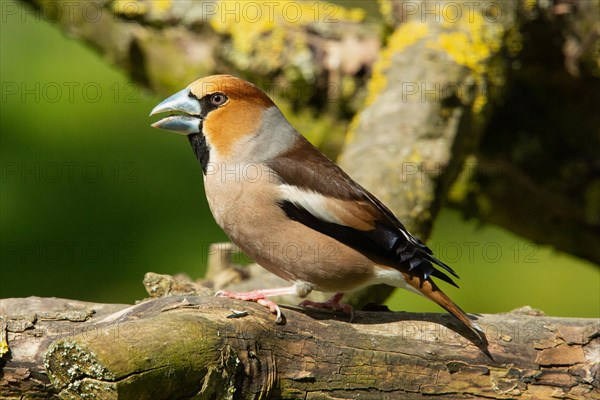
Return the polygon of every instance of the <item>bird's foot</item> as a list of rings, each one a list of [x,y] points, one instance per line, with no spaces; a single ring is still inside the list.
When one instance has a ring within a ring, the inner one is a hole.
[[[253,301],[269,309],[272,313],[276,315],[276,324],[282,324],[285,322],[285,318],[282,313],[279,306],[274,302],[267,299],[267,296],[273,296],[285,294],[289,294],[293,289],[293,288],[282,288],[274,289],[256,290],[248,292],[233,292],[222,290],[218,291],[215,295],[216,296],[246,301]]]
[[[340,303],[341,298],[343,297],[344,293],[337,293],[325,302],[317,302],[309,300],[304,301],[298,306],[303,307],[309,307],[329,309],[342,312],[350,316],[349,322],[352,322],[354,318],[354,311],[353,307],[348,304]]]

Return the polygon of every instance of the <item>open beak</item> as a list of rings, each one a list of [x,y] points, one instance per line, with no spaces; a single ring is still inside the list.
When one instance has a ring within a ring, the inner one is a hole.
[[[171,112],[172,114],[152,124],[152,127],[170,131],[185,135],[200,133],[201,115],[201,109],[199,101],[192,95],[188,87],[164,100],[151,111],[150,116],[161,113]]]

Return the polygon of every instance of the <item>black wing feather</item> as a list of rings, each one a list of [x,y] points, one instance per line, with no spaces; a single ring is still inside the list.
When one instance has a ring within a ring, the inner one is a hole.
[[[324,221],[303,208],[289,201],[280,201],[279,205],[289,218],[299,222],[313,229],[336,239],[350,246],[368,253],[386,256],[408,266],[409,272],[421,275],[425,280],[431,275],[457,287],[456,283],[446,274],[434,267],[433,263],[445,265],[429,254],[424,250],[410,242],[399,232],[392,238],[390,228],[382,228],[378,225],[376,229],[368,231],[362,231],[346,226]],[[450,267],[446,266],[452,274],[456,275]]]
[[[378,214],[374,229],[365,231],[342,225],[324,221],[288,200],[279,201],[279,205],[288,217],[357,249],[370,253],[389,258],[406,266],[410,273],[417,274],[426,280],[430,275],[458,287],[447,274],[435,268],[436,264],[458,279],[458,276],[453,269],[433,256],[432,251],[416,237],[412,236],[400,221],[382,202],[353,180],[340,168],[300,136],[296,145],[286,154],[281,154],[277,161],[269,164],[283,183],[319,193],[324,196],[343,200],[365,202],[373,206]]]

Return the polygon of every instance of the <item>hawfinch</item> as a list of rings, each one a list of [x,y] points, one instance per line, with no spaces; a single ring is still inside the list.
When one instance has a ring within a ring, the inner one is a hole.
[[[456,286],[448,274],[458,277],[453,269],[433,256],[432,251],[409,232],[387,207],[314,147],[291,125],[270,98],[256,86],[233,76],[215,75],[198,80],[157,105],[150,114],[171,113],[151,126],[186,135],[202,167],[206,197],[215,220],[235,244],[264,268],[291,283],[289,287],[257,290],[245,293],[221,291],[218,295],[241,300],[255,301],[269,308],[281,321],[281,310],[267,297],[288,294],[305,297],[313,290],[337,293],[325,303],[305,301],[302,306],[326,307],[352,314],[352,307],[340,302],[344,292],[380,283],[410,290],[431,299],[449,312],[480,337],[484,337],[481,329],[451,300],[439,289],[431,277],[437,278]]]

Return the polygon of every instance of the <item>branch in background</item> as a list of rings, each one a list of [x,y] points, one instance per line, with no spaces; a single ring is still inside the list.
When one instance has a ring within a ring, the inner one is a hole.
[[[389,2],[388,17],[399,25],[390,37],[373,69],[373,75],[369,84],[366,105],[354,118],[348,138],[340,157],[343,168],[390,207],[413,233],[425,240],[429,235],[433,222],[450,186],[458,174],[467,155],[477,149],[481,132],[488,120],[491,101],[487,89],[490,84],[504,74],[504,64],[498,62],[505,32],[514,27],[516,8],[509,3],[503,3],[501,15],[490,15],[484,10],[485,3],[453,2],[455,9],[464,14],[454,23],[445,23],[435,18],[424,18],[423,10],[429,10],[427,2]],[[387,288],[368,288],[363,296],[381,301],[393,290]]]
[[[313,17],[299,21],[283,18],[282,9],[275,9],[271,23],[257,22],[217,1],[186,2],[120,1],[101,0],[86,2],[23,0],[73,36],[92,45],[112,63],[124,68],[134,80],[162,94],[169,94],[202,75],[226,71],[251,79],[285,101],[277,101],[297,127],[333,156],[339,147],[339,133],[345,129],[345,119],[357,111],[340,160],[350,174],[383,199],[415,233],[426,239],[436,214],[468,154],[482,154],[481,166],[490,158],[510,167],[539,189],[526,190],[507,206],[512,190],[510,177],[488,180],[483,169],[472,183],[473,190],[451,200],[454,205],[483,220],[494,222],[533,240],[600,263],[594,242],[600,231],[600,183],[596,149],[600,147],[600,115],[596,112],[600,83],[597,51],[600,34],[599,12],[597,2],[573,0],[507,2],[438,2],[441,14],[433,16],[427,2],[383,1],[380,10],[385,22],[394,28],[384,49],[379,53],[379,37],[389,29],[380,19],[366,19],[363,11],[317,2],[298,3],[303,15]],[[361,106],[365,77],[374,69],[365,106]],[[316,121],[307,109],[320,111]],[[493,207],[472,208],[489,202]],[[540,206],[540,197],[551,199]],[[378,289],[378,300],[387,293]]]
[[[501,87],[491,88],[503,94],[495,99],[495,110],[487,125],[475,157],[465,164],[460,178],[450,197],[451,205],[463,211],[464,215],[496,224],[538,243],[551,245],[558,249],[600,265],[600,249],[597,243],[600,236],[600,161],[597,154],[600,147],[600,115],[597,110],[600,99],[600,7],[597,2],[573,0],[558,0],[546,3],[552,7],[545,9],[538,5],[519,14],[519,31],[512,31],[506,41],[506,54],[512,65],[506,76],[506,83]]]
[[[192,1],[182,1],[102,0],[80,3],[67,0],[48,2],[34,0],[23,1],[42,11],[42,15],[61,26],[68,34],[86,42],[95,48],[111,62],[126,70],[135,81],[163,95],[170,94],[200,77],[214,73],[235,73],[259,83],[265,83],[266,89],[302,104],[313,98],[324,104],[351,98],[358,83],[353,80],[372,64],[378,54],[380,26],[366,21],[363,9],[350,8],[319,1],[288,4],[283,2],[262,2]]]

